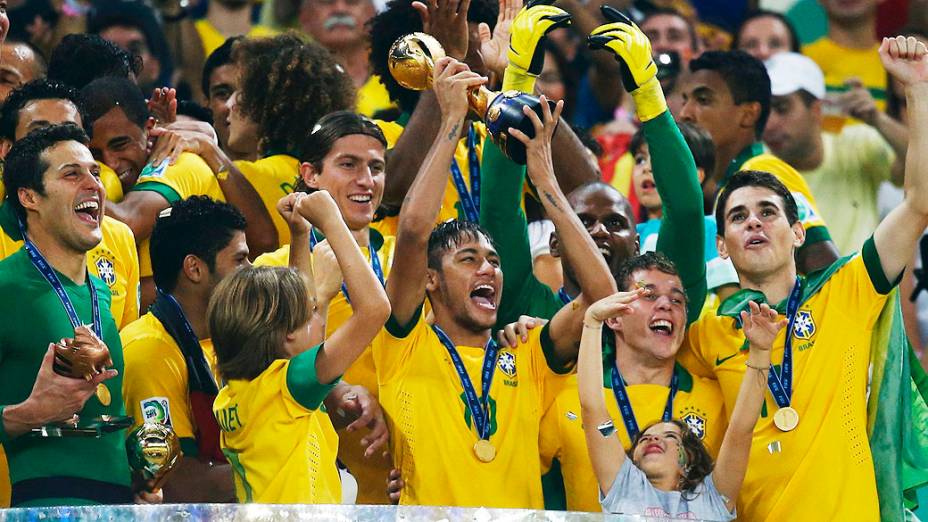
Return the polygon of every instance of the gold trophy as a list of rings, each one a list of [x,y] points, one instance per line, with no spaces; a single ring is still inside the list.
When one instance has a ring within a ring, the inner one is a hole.
[[[519,164],[526,164],[526,154],[524,145],[518,139],[509,139],[508,128],[517,128],[530,137],[534,137],[534,128],[530,120],[522,111],[522,107],[527,105],[541,118],[542,112],[540,100],[536,97],[516,91],[510,91],[499,93],[491,91],[483,86],[469,90],[468,94],[470,107],[485,123],[492,139],[509,158]],[[432,85],[432,73],[435,61],[445,56],[445,51],[433,36],[420,32],[415,32],[401,37],[394,42],[389,51],[388,67],[393,78],[404,88],[417,91],[428,90]],[[549,101],[553,112],[554,103]]]
[[[160,423],[144,423],[133,431],[129,436],[126,442],[126,450],[130,467],[137,478],[145,483],[148,490],[154,492],[160,489],[168,475],[176,468],[181,452],[179,440],[174,431],[169,427]]]
[[[62,376],[90,381],[113,363],[107,346],[94,332],[92,328],[86,325],[77,326],[73,338],[66,338],[54,344],[55,352],[54,371]],[[41,437],[62,437],[71,436],[100,437],[107,433],[122,430],[132,425],[132,417],[101,414],[92,418],[52,424],[33,429],[31,435]],[[99,383],[94,394],[103,407],[109,406],[112,401],[111,393],[105,383]]]

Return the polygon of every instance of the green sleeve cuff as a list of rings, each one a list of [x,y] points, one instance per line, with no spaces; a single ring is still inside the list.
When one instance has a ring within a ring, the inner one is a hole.
[[[901,281],[904,271],[899,274],[895,281],[890,282],[883,271],[879,253],[871,236],[864,244],[861,251],[861,255],[868,274],[877,292],[883,295],[888,294]]]
[[[130,191],[148,191],[155,192],[163,196],[168,202],[170,206],[183,199],[179,193],[171,187],[162,183],[155,181],[145,181],[134,186]]]
[[[391,315],[385,324],[386,331],[392,336],[399,339],[405,339],[414,329],[421,318],[423,305],[421,303],[414,313],[408,324],[403,325],[398,322],[392,314]]]
[[[11,439],[5,429],[5,423],[3,420],[3,415],[4,411],[7,406],[3,404],[0,408],[0,445],[4,444],[10,441]]]
[[[826,226],[817,226],[806,230],[806,237],[803,248],[819,242],[828,241],[832,239]]]
[[[544,326],[540,336],[540,341],[545,360],[549,369],[557,374],[562,375],[570,373],[573,367],[573,363],[566,366],[561,363],[555,351],[554,343],[550,336],[549,328],[550,322]]]
[[[291,359],[287,369],[286,382],[287,388],[297,403],[309,410],[317,410],[333,387],[339,382],[340,378],[336,378],[330,383],[320,383],[317,377],[315,365],[318,354],[324,345],[320,344]]]
[[[197,442],[195,438],[179,438],[180,445],[182,452],[185,457],[197,458],[199,455],[199,448]]]

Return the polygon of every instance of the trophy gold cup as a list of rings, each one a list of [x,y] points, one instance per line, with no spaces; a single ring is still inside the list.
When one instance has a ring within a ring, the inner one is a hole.
[[[178,437],[171,428],[162,423],[143,423],[130,434],[126,442],[126,450],[130,467],[137,478],[146,483],[146,488],[153,492],[160,489],[166,478],[177,466],[181,451]]]
[[[534,137],[534,128],[530,120],[522,111],[522,106],[528,106],[541,118],[542,110],[540,101],[537,97],[516,91],[509,91],[501,93],[491,91],[485,87],[481,86],[468,92],[470,108],[485,122],[490,136],[503,152],[514,162],[524,165],[526,161],[525,145],[517,139],[509,137],[508,128],[516,128],[530,137]],[[402,86],[411,90],[422,91],[432,87],[432,73],[435,61],[445,56],[445,51],[433,36],[420,32],[415,32],[401,37],[394,42],[389,51],[388,67],[393,78]],[[549,101],[553,112],[554,103]]]
[[[105,343],[94,332],[87,324],[75,328],[74,338],[66,338],[55,344],[55,358],[53,370],[60,375],[89,381],[113,364],[109,351]],[[107,433],[122,430],[132,425],[132,417],[101,414],[90,418],[79,418],[75,421],[50,424],[32,430],[32,435],[39,437],[69,437],[73,436],[90,437],[100,437]],[[110,406],[112,399],[111,393],[105,383],[99,383],[94,394],[103,407]]]

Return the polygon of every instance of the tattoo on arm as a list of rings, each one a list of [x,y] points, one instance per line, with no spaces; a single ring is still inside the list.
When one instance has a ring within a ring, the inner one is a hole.
[[[447,137],[448,140],[456,140],[459,133],[460,124],[455,124],[451,131],[449,133]]]
[[[544,195],[545,197],[548,201],[555,209],[560,210],[561,210],[556,200],[552,194],[546,191],[545,190]]]

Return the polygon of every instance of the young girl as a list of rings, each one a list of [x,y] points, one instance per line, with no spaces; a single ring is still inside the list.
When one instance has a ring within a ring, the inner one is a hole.
[[[734,508],[747,466],[754,427],[763,403],[770,363],[770,350],[777,333],[787,321],[777,321],[777,313],[766,305],[751,304],[751,313],[742,312],[743,329],[750,345],[748,367],[714,469],[709,455],[699,439],[679,420],[655,423],[641,432],[626,456],[606,407],[603,395],[602,323],[632,312],[631,302],[646,294],[646,290],[637,289],[631,292],[618,292],[591,305],[585,316],[578,363],[579,394],[587,446],[601,494],[600,501],[604,512],[671,518],[693,518],[703,520],[730,520],[735,518]]]
[[[220,374],[225,383],[212,406],[220,426],[222,450],[233,467],[237,498],[241,502],[282,503],[340,503],[342,497],[336,461],[338,438],[325,411],[320,408],[324,399],[343,373],[373,339],[389,317],[390,307],[383,289],[348,230],[332,197],[323,190],[309,195],[290,196],[290,223],[304,219],[322,230],[334,252],[352,300],[354,314],[323,343],[320,329],[312,325],[314,297],[310,272],[302,274],[292,268],[274,267],[244,268],[220,283],[212,296],[208,312],[209,327],[216,352]],[[308,239],[300,243],[307,251],[298,254],[308,256]]]

